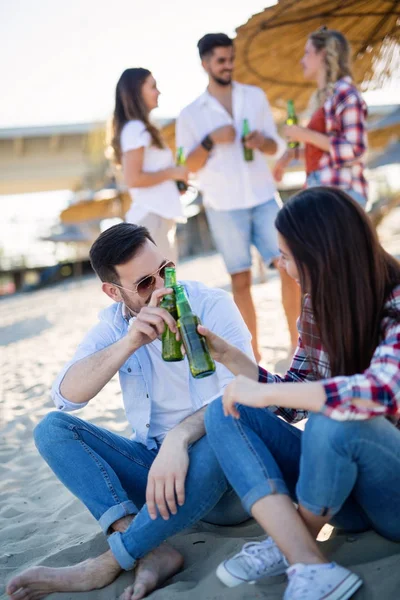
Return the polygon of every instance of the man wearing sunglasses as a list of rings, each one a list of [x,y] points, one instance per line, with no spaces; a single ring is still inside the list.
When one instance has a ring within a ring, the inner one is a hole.
[[[62,483],[85,504],[108,537],[110,550],[101,556],[67,568],[52,569],[39,567],[23,572],[8,583],[7,592],[12,600],[39,593],[48,594],[59,591],[84,591],[105,586],[122,571],[137,567],[135,582],[123,595],[124,600],[138,600],[177,572],[182,567],[183,557],[163,540],[201,520],[219,524],[237,524],[249,518],[228,483],[208,443],[203,423],[205,407],[221,393],[234,376],[217,362],[216,373],[206,379],[196,380],[191,377],[187,361],[166,364],[161,357],[161,336],[166,325],[177,332],[176,323],[169,313],[158,305],[168,290],[164,288],[164,269],[172,264],[157,248],[146,228],[124,222],[103,232],[94,243],[90,252],[91,262],[102,283],[102,289],[114,302],[100,314],[99,323],[89,331],[72,359],[61,372],[53,386],[52,395],[58,411],[49,413],[34,431],[36,447]],[[184,284],[193,309],[204,325],[252,357],[250,335],[229,293],[192,281]],[[91,402],[118,371],[126,415],[133,432],[131,440],[103,429],[69,414]]]

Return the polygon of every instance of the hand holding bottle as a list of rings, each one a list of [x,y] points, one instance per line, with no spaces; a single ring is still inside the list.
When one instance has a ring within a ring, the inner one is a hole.
[[[154,291],[148,305],[143,307],[137,314],[135,319],[129,329],[127,336],[133,352],[142,346],[150,343],[161,336],[165,329],[166,324],[171,331],[177,334],[178,330],[177,324],[175,320],[167,310],[159,306],[161,300],[165,295],[173,292],[172,288],[161,288]]]
[[[179,166],[172,167],[169,169],[170,173],[170,178],[175,181],[182,181],[186,183],[187,185],[189,177],[189,171],[186,165],[181,165]]]
[[[255,130],[244,136],[243,141],[245,148],[250,149],[261,149],[265,141],[265,139],[262,133],[256,130]]]
[[[179,167],[186,167],[186,161],[184,153],[184,149],[181,145],[177,150],[177,154],[176,165]],[[183,179],[180,179],[175,181],[178,189],[181,194],[184,194],[188,189],[188,181]]]
[[[308,128],[297,125],[283,125],[283,134],[287,140],[290,148],[294,148],[298,146],[299,142],[306,143],[308,139],[307,132],[309,131]]]
[[[198,325],[197,330],[201,335],[207,339],[207,345],[211,355],[214,360],[224,365],[224,359],[229,351],[233,347],[227,341],[211,331],[202,325]]]

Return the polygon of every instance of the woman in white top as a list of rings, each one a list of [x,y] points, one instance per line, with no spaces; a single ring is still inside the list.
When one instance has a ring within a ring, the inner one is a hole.
[[[126,221],[147,227],[155,242],[167,258],[176,262],[177,254],[175,239],[176,219],[183,216],[179,193],[176,181],[188,181],[188,169],[183,166],[175,166],[173,154],[164,142],[160,131],[149,119],[150,112],[158,106],[159,91],[155,80],[150,71],[142,68],[128,68],[122,74],[116,86],[116,100],[112,126],[112,146],[115,164],[122,167],[125,182],[129,187],[133,203],[125,217]]]

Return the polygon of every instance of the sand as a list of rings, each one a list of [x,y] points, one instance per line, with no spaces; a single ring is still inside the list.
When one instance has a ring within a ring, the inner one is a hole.
[[[57,373],[71,356],[83,335],[96,320],[98,311],[108,305],[108,299],[100,290],[95,277],[88,277],[78,282],[69,282],[49,289],[0,301],[1,390],[0,408],[0,599],[6,598],[4,591],[5,582],[15,573],[33,565],[66,566],[97,555],[109,548],[96,522],[83,505],[62,486],[39,455],[32,441],[33,427],[54,407],[49,395],[49,389]],[[232,528],[201,524],[174,537],[171,542],[185,556],[185,566],[182,572],[149,597],[153,599],[176,600],[281,599],[285,584],[283,576],[252,586],[243,585],[233,590],[224,587],[215,577],[215,568],[222,559],[240,549],[245,541],[261,539],[263,533],[253,520],[244,525]],[[328,556],[362,575],[365,584],[355,596],[356,600],[396,600],[400,598],[400,545],[385,540],[372,532],[359,535],[332,537],[321,543]],[[279,282],[275,274],[268,274],[268,282],[254,285],[254,295],[259,317],[260,339],[265,365],[272,370],[286,358],[289,340],[279,299]],[[129,429],[123,411],[118,381],[115,377],[99,395],[97,399],[79,413],[80,417],[119,433],[129,435]],[[181,263],[178,274],[181,279],[195,278],[208,284],[229,289],[229,280],[218,255],[209,255]],[[124,573],[111,585],[101,590],[71,594],[52,594],[49,599],[114,600],[133,579],[132,573]],[[400,210],[396,210],[382,225],[381,234],[387,248],[395,254],[400,254]]]

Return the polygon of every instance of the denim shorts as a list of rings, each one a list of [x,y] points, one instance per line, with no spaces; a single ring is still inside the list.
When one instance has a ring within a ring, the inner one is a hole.
[[[250,270],[252,265],[251,246],[255,246],[268,267],[279,255],[277,234],[274,223],[280,208],[277,202],[274,198],[266,202],[251,208],[238,209],[225,211],[219,211],[206,206],[206,213],[211,232],[218,251],[222,256],[229,274],[231,275]]]
[[[309,173],[306,180],[306,187],[309,188],[323,185],[321,181],[320,171],[314,171]],[[367,201],[365,197],[360,193],[351,189],[347,189],[341,188],[353,199],[364,208],[366,207]]]

